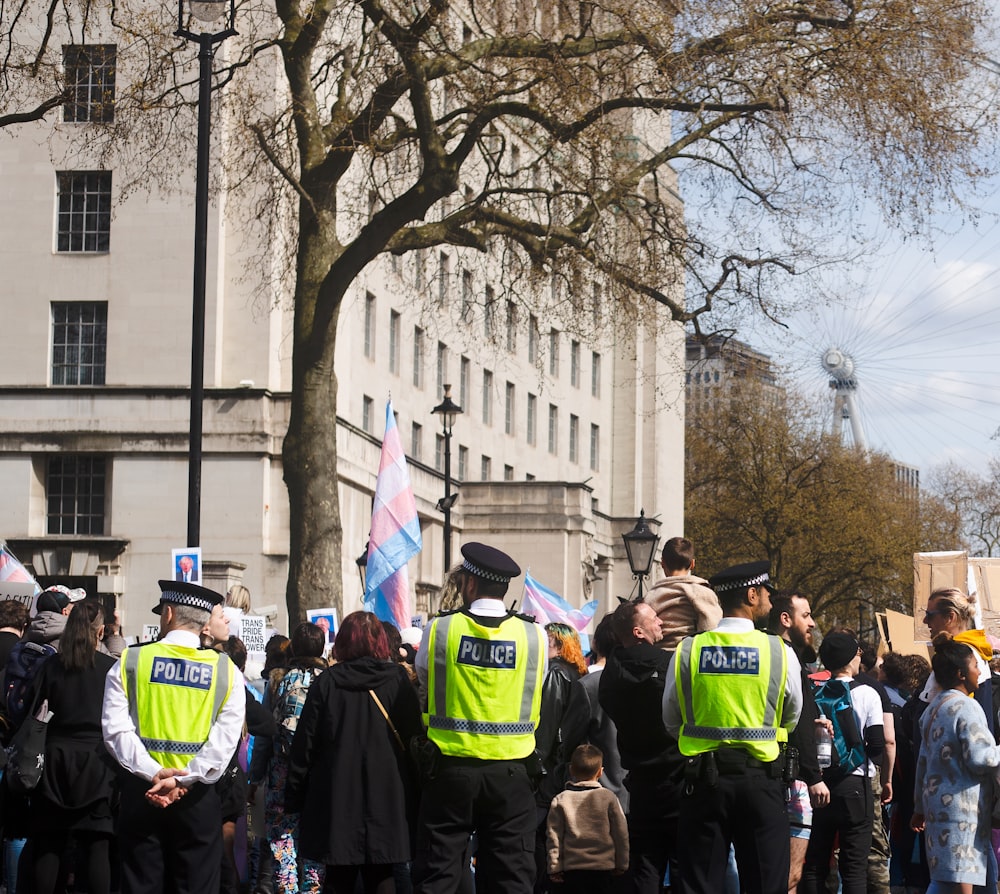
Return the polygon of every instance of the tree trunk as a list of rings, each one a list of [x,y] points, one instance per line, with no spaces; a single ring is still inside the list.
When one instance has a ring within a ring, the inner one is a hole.
[[[290,625],[305,619],[306,609],[333,607],[342,615],[343,601],[341,554],[342,536],[338,489],[337,416],[337,382],[334,365],[338,318],[345,285],[330,273],[338,248],[332,232],[301,207],[295,301],[292,398],[289,425],[283,447],[283,474],[289,497],[289,569],[286,598]]]

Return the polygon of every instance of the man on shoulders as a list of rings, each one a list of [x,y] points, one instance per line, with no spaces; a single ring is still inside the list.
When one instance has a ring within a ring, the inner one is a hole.
[[[662,636],[658,647],[672,652],[684,637],[715,628],[722,616],[722,612],[717,595],[709,586],[707,581],[693,574],[695,563],[694,547],[691,540],[681,537],[674,537],[665,542],[661,555],[661,566],[666,576],[651,587],[645,599],[660,619],[662,626]]]

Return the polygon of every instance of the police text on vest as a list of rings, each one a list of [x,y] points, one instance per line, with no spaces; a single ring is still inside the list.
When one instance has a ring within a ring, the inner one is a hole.
[[[211,689],[214,665],[204,662],[187,660],[178,658],[156,657],[153,661],[150,682],[171,685],[207,690]]]
[[[460,640],[457,663],[485,668],[502,669],[515,669],[516,661],[516,642],[510,641],[481,639],[463,635]]]
[[[699,673],[706,674],[745,674],[756,675],[759,670],[759,651],[757,647],[743,646],[726,646],[717,645],[703,647],[700,653],[699,668]]]

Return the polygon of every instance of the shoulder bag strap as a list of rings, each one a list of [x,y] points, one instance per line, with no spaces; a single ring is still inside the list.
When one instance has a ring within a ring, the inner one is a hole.
[[[399,734],[380,699],[372,689],[368,689],[369,693],[372,698],[385,719],[401,751],[405,753],[406,748]]]

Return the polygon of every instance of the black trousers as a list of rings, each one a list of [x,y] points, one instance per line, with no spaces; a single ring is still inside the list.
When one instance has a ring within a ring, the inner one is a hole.
[[[552,884],[553,894],[615,894],[615,877],[611,871],[585,870],[569,870],[564,873],[564,884]]]
[[[786,894],[788,887],[790,835],[783,782],[770,777],[768,769],[748,767],[738,773],[721,773],[713,786],[700,779],[681,797],[678,838],[680,870],[685,894],[718,894],[725,889],[725,880],[730,844],[734,846],[741,888],[747,894]]]
[[[635,894],[660,894],[667,866],[671,865],[673,884],[679,871],[677,861],[678,815],[681,787],[674,781],[665,777],[629,775],[626,782],[629,792],[628,826],[630,855],[628,873],[619,888]]]
[[[476,886],[477,894],[531,894],[534,882],[535,800],[525,768],[520,761],[483,761],[442,757],[440,768],[435,778],[426,783],[421,798],[413,879],[415,894],[455,894],[465,871],[464,858],[469,837],[475,831],[478,835]]]
[[[851,775],[830,786],[831,800],[828,806],[814,811],[812,832],[807,850],[802,878],[799,885],[799,894],[818,894],[824,890],[834,847],[834,839],[839,835],[839,865],[843,894],[864,894],[867,890],[867,862],[871,846],[874,799],[868,777]]]
[[[220,802],[214,786],[195,784],[185,796],[166,808],[154,807],[144,797],[151,784],[130,774],[122,783],[118,836],[122,863],[121,894],[219,894],[222,853],[222,820]]]

